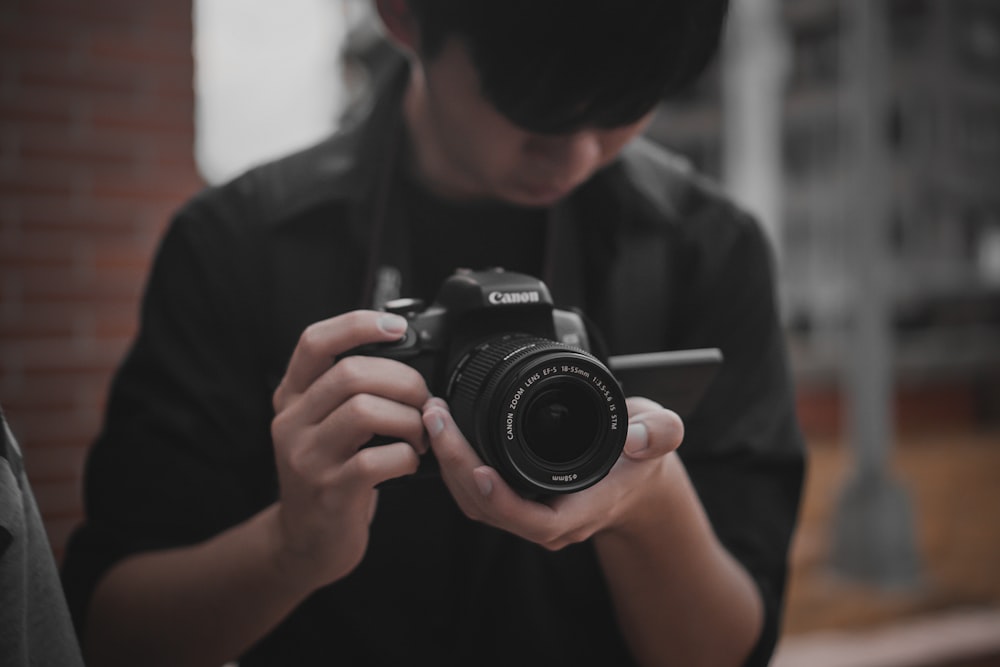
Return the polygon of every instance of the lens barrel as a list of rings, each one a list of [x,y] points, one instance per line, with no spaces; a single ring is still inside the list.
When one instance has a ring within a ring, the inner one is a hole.
[[[578,348],[531,335],[505,334],[476,345],[456,365],[445,394],[457,424],[486,463],[495,468],[516,489],[527,495],[538,495],[575,492],[591,486],[604,477],[617,460],[624,445],[627,427],[627,410],[623,393],[608,369],[598,359]]]

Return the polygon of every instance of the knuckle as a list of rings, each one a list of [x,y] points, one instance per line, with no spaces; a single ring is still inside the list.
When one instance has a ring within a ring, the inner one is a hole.
[[[337,383],[348,388],[356,387],[368,377],[368,365],[365,359],[359,356],[346,356],[337,361],[333,368],[333,372],[332,377]]]
[[[480,522],[484,521],[484,514],[474,505],[467,503],[460,503],[460,509],[467,518],[473,521]]]
[[[418,470],[420,462],[420,458],[414,450],[408,447],[406,450],[408,459],[407,464],[407,472],[411,474],[416,472]]]
[[[369,394],[355,394],[346,400],[342,407],[346,417],[350,421],[360,423],[366,423],[376,415],[377,411],[374,405],[374,399]]]
[[[285,405],[287,400],[286,395],[284,380],[272,394],[272,407],[275,413],[280,413],[282,409]]]
[[[434,451],[440,465],[445,468],[457,468],[461,466],[463,462],[461,455],[453,448],[448,448],[443,447]]]
[[[461,467],[465,461],[462,451],[458,444],[452,440],[445,441],[439,440],[439,445],[434,448],[435,455],[440,465],[445,468],[452,469]],[[422,421],[419,428],[423,429]]]
[[[566,537],[563,531],[559,530],[554,527],[548,527],[541,530],[540,537],[537,541],[547,549],[553,551],[561,549],[566,545]]]
[[[591,535],[589,529],[581,528],[566,534],[563,540],[562,548],[571,544],[577,544],[586,541]]]
[[[301,477],[304,473],[308,471],[310,467],[307,462],[308,458],[305,448],[298,447],[286,450],[284,458],[288,469],[292,472]]]
[[[556,552],[562,550],[566,545],[565,541],[559,540],[554,540],[541,543],[542,547],[551,552]]]
[[[285,447],[279,455],[284,459],[286,468],[297,477],[302,478],[308,477],[315,473],[316,463],[316,458],[311,446],[307,443],[298,443],[292,446]]]
[[[360,479],[365,480],[369,480],[378,476],[380,468],[376,457],[371,449],[361,449],[355,454],[353,462],[353,473]]]
[[[272,442],[277,446],[281,446],[291,435],[294,431],[294,424],[292,419],[287,411],[281,411],[276,414],[271,423],[271,428]]]
[[[310,356],[314,356],[322,352],[323,343],[325,338],[319,323],[314,323],[307,326],[301,334],[298,343],[298,347]]]
[[[342,317],[346,326],[351,327],[360,327],[368,325],[371,318],[371,314],[369,311],[359,310],[354,310],[343,314]]]

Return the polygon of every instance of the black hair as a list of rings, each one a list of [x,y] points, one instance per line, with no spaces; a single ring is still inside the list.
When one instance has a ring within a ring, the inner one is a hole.
[[[566,133],[585,126],[615,127],[633,123],[654,108],[658,102],[686,88],[705,69],[719,46],[729,0],[408,0],[419,26],[421,57],[430,60],[436,56],[450,37],[462,39],[479,75],[484,96],[514,124],[538,133]]]

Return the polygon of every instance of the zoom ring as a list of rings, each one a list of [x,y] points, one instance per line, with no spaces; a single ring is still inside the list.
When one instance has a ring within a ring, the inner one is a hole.
[[[505,375],[501,371],[517,361],[523,354],[517,354],[505,360],[504,358],[521,347],[525,347],[524,353],[558,346],[556,342],[526,335],[509,335],[498,341],[491,341],[484,346],[477,346],[455,369],[455,375],[450,384],[448,401],[453,404],[475,405],[477,399],[491,391],[496,382]]]

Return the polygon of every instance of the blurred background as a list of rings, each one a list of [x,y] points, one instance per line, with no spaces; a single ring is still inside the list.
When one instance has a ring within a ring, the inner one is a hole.
[[[647,133],[717,179],[764,222],[775,247],[781,304],[811,459],[800,526],[793,547],[785,634],[774,663],[783,666],[1000,666],[1000,206],[1000,3],[995,0],[735,0],[722,54],[696,87],[663,104]],[[80,479],[87,448],[98,429],[109,379],[135,331],[137,307],[152,254],[172,211],[199,189],[329,134],[348,105],[362,102],[380,44],[366,0],[144,0],[4,0],[0,5],[0,402],[25,451],[26,462],[57,558],[81,514]]]

